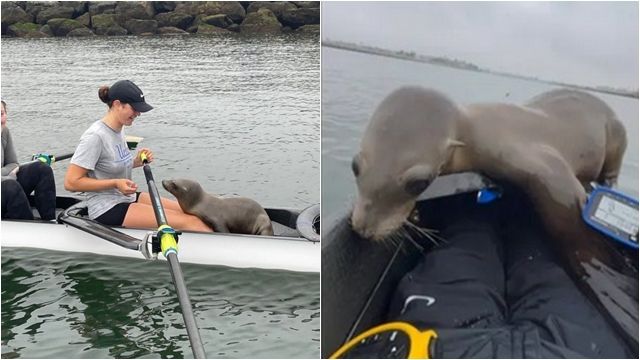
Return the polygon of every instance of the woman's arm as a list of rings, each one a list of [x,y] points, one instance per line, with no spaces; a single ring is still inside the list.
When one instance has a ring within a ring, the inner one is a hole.
[[[5,126],[2,130],[2,168],[1,172],[2,176],[7,176],[11,174],[18,166],[17,156],[15,150],[12,139],[9,129]]]
[[[127,195],[135,193],[137,189],[137,185],[132,180],[126,179],[95,179],[87,176],[88,170],[72,163],[70,164],[65,176],[64,182],[64,186],[66,190],[74,192],[93,192],[116,188],[123,194]]]

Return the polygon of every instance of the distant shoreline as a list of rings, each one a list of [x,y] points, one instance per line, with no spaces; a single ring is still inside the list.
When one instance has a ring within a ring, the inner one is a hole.
[[[494,71],[481,68],[473,64],[463,61],[441,57],[436,57],[421,55],[414,52],[399,51],[395,51],[374,47],[338,41],[326,40],[321,41],[322,46],[363,53],[382,56],[417,62],[440,66],[444,66],[463,70],[467,70],[520,79],[561,86],[571,88],[639,99],[638,90],[634,91],[599,87],[584,86],[546,80],[520,75]]]

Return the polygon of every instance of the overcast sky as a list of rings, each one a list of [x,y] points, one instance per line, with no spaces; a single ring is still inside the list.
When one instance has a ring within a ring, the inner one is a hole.
[[[450,57],[468,61],[484,68],[582,85],[602,85],[632,89],[638,89],[638,53],[639,47],[638,2],[632,2],[463,2],[326,2],[322,3],[322,38],[366,44],[396,50],[414,51],[419,54]]]

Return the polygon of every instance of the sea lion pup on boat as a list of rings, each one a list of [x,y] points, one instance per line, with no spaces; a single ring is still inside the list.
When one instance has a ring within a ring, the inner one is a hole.
[[[360,152],[353,158],[352,167],[357,182],[358,194],[351,217],[352,228],[363,237],[379,241],[389,237],[402,226],[414,208],[417,198],[438,175],[469,171],[481,173],[495,180],[511,183],[524,190],[530,197],[546,228],[555,239],[567,264],[568,270],[590,297],[597,298],[602,306],[631,337],[638,341],[638,269],[617,251],[611,240],[587,226],[580,215],[587,197],[585,189],[592,180],[609,186],[616,183],[627,141],[625,129],[610,108],[598,98],[584,92],[563,89],[550,91],[537,96],[523,106],[502,103],[478,104],[460,107],[439,92],[418,87],[403,87],[388,95],[375,111],[361,141]]]
[[[195,181],[187,179],[175,179],[173,180],[163,180],[162,184],[164,188],[176,197],[181,208],[184,212],[197,216],[217,232],[262,235],[273,235],[272,225],[269,217],[264,209],[254,200],[242,197],[232,198],[220,198],[207,193],[202,188],[200,184]]]

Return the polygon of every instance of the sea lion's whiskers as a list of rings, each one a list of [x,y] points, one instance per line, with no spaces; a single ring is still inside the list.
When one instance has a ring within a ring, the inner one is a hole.
[[[446,243],[447,241],[445,238],[437,234],[441,231],[436,229],[432,229],[424,227],[420,227],[412,223],[407,221],[409,225],[417,230],[423,231],[427,232],[430,236],[432,236],[436,238],[440,241]]]
[[[443,236],[439,235],[438,236],[439,230],[426,228],[420,228],[422,229],[428,232],[429,232],[430,235],[433,236],[442,242],[447,243],[445,242],[449,242]]]
[[[405,227],[401,227],[399,230],[404,233],[404,239],[408,240],[410,242],[418,249],[422,252],[424,251],[424,247],[419,244],[419,243],[415,241],[409,232]]]
[[[447,241],[442,238],[432,233],[423,228],[417,226],[408,221],[405,220],[404,223],[407,227],[413,230],[417,233],[425,237],[431,241],[435,246],[440,245],[440,240],[444,242],[446,242]]]

